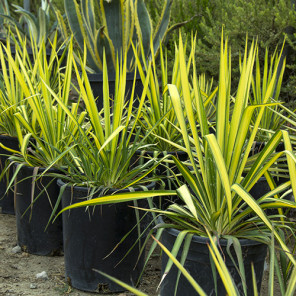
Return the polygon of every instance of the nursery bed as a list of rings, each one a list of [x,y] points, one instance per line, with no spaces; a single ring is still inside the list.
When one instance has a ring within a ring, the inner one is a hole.
[[[87,293],[71,288],[64,279],[64,261],[62,256],[56,257],[47,257],[30,255],[26,253],[22,252],[14,254],[12,250],[16,245],[16,235],[15,216],[7,215],[0,214],[0,296],[50,296],[69,295],[73,296],[100,295],[95,293]],[[156,288],[158,286],[160,277],[160,260],[159,256],[155,256],[151,259],[139,289],[151,296],[157,295]],[[267,296],[268,275],[265,271],[261,292],[261,296]],[[48,276],[48,279],[36,279],[36,274],[43,272],[44,270]],[[123,296],[134,295],[127,292],[119,294],[112,294],[113,295]],[[274,296],[281,296],[279,290],[276,290]],[[106,296],[110,296],[111,294],[102,294]]]

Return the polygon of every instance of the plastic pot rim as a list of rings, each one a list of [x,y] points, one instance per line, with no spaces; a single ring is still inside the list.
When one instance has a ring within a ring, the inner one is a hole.
[[[241,247],[245,247],[252,246],[261,245],[265,243],[261,242],[260,242],[253,240],[241,238],[236,238],[239,240]],[[205,245],[210,244],[210,239],[207,237],[199,236],[195,234],[194,234],[192,238],[192,243],[196,243],[203,244]],[[165,228],[164,231],[166,231],[172,236],[173,236],[177,237],[178,235],[181,231],[174,228]],[[228,240],[226,239],[221,238],[220,240],[219,238],[219,244],[226,247],[228,243]],[[158,219],[158,223],[165,223],[161,215]]]

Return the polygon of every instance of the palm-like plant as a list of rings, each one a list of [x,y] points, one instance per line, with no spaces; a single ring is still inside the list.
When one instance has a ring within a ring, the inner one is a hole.
[[[280,157],[280,153],[270,158],[282,137],[286,142],[287,151],[290,147],[290,143],[285,131],[278,131],[267,144],[245,177],[243,173],[253,142],[258,131],[258,126],[266,106],[276,81],[276,70],[267,86],[267,90],[262,105],[248,105],[249,89],[251,84],[253,64],[255,60],[256,45],[253,44],[248,53],[246,48],[241,71],[241,79],[238,88],[233,109],[230,114],[231,95],[231,73],[228,61],[229,54],[227,44],[223,45],[222,38],[221,49],[220,76],[217,102],[216,123],[217,130],[215,135],[209,133],[209,126],[205,114],[205,110],[195,73],[195,61],[192,59],[193,73],[193,82],[195,93],[194,99],[196,106],[199,106],[199,118],[201,137],[199,135],[194,118],[188,78],[185,74],[187,70],[181,40],[179,45],[180,57],[180,67],[182,83],[182,100],[175,86],[169,84],[169,90],[184,138],[185,147],[190,159],[191,171],[176,159],[176,163],[191,189],[193,194],[188,191],[185,185],[178,190],[179,194],[186,205],[184,209],[192,220],[194,233],[202,236],[206,228],[220,237],[227,235],[234,235],[238,237],[266,240],[255,228],[253,222],[248,225],[247,215],[254,211],[259,218],[265,222],[267,232],[271,226],[262,209],[275,206],[281,206],[272,197],[291,185],[291,180],[281,187],[270,192],[255,202],[248,192],[264,173],[270,181],[272,181],[267,169]],[[248,129],[253,113],[256,108],[260,109],[249,139],[248,136]],[[167,213],[173,221],[179,224],[174,218],[174,213],[179,212],[178,208],[174,205]],[[294,164],[290,161],[289,165],[292,173],[296,172]],[[187,126],[185,120],[189,121],[191,136],[187,131]],[[181,222],[181,229],[189,224]],[[245,205],[249,205],[246,211],[241,212]]]

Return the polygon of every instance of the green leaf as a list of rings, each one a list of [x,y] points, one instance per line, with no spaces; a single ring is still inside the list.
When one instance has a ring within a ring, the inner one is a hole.
[[[151,190],[149,191],[142,191],[123,193],[115,194],[113,195],[96,198],[89,200],[77,203],[69,206],[60,211],[59,214],[63,213],[63,212],[74,208],[90,206],[106,204],[119,203],[124,202],[141,199],[147,198],[151,198],[157,196],[163,196],[174,195],[178,194],[174,191],[166,190],[168,191],[155,190]]]

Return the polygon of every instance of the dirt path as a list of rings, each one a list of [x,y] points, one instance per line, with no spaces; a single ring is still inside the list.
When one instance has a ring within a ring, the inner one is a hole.
[[[64,261],[62,256],[58,257],[45,257],[32,255],[22,252],[14,254],[12,250],[16,245],[16,233],[15,216],[0,214],[0,296],[53,296],[68,295],[73,296],[100,295],[95,293],[86,293],[72,288],[65,282],[64,275]],[[147,293],[152,296],[157,295],[155,291],[159,281],[160,273],[160,261],[159,257],[154,257],[149,265],[139,288],[142,291]],[[47,273],[48,278],[44,279],[37,279],[35,275],[44,271]],[[133,295],[129,293],[122,293],[120,294],[112,294],[120,296]],[[110,296],[110,294],[103,294],[106,296]]]

